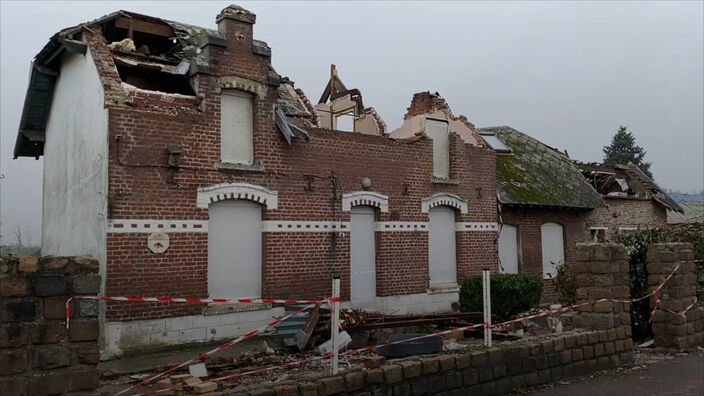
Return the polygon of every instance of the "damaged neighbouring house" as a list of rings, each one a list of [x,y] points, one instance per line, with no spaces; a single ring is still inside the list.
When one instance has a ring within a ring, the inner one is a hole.
[[[319,103],[314,106],[294,83],[271,67],[271,49],[252,35],[257,16],[239,7],[230,5],[217,16],[217,31],[123,11],[57,33],[34,59],[14,154],[18,157],[44,157],[42,253],[52,255],[89,254],[99,259],[103,294],[113,296],[143,296],[312,299],[330,295],[330,278],[341,276],[344,303],[384,312],[407,313],[446,310],[458,299],[458,282],[486,267],[497,269],[496,153],[483,145],[472,124],[442,108],[428,117],[420,115],[432,100],[425,94],[415,95],[400,134],[387,136],[385,123],[371,107],[365,107],[359,90],[345,88],[334,69]],[[208,340],[246,333],[284,312],[284,307],[261,304],[257,306],[109,302],[101,313],[103,357],[149,346]],[[353,133],[340,132],[336,121],[351,116]]]
[[[526,273],[539,275],[544,279],[543,302],[554,302],[556,298],[550,279],[555,276],[559,265],[574,262],[576,243],[588,241],[587,222],[592,212],[603,205],[602,197],[588,184],[575,164],[563,153],[518,130],[506,126],[477,129],[482,137],[497,153],[497,184],[498,199],[501,207],[500,218],[499,255],[501,271],[505,273]]]
[[[616,242],[619,233],[640,228],[661,228],[666,226],[669,212],[680,214],[684,211],[678,204],[648,176],[635,165],[609,165],[598,163],[587,163],[575,161],[586,179],[598,193],[602,195],[605,205],[594,210],[587,221],[590,234],[590,240],[597,242]]]

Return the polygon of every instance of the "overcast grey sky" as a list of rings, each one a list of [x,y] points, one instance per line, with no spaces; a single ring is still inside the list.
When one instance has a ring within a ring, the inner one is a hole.
[[[572,158],[588,161],[601,161],[603,148],[620,125],[627,125],[645,149],[657,182],[663,187],[696,193],[704,188],[704,10],[701,2],[625,2],[606,1],[585,3],[569,2],[483,2],[413,3],[351,2],[346,3],[238,2],[258,15],[254,36],[269,43],[273,51],[273,63],[278,73],[290,77],[313,100],[317,100],[329,76],[329,64],[335,63],[346,86],[360,88],[367,106],[374,106],[392,130],[399,126],[414,91],[437,91],[447,99],[455,114],[465,114],[477,126],[510,125],[560,149],[566,149]],[[35,242],[39,240],[41,219],[42,161],[28,158],[11,159],[32,58],[58,30],[122,9],[215,29],[215,15],[231,2],[127,2],[1,2],[0,43],[1,134],[0,163],[2,175],[0,198],[3,237],[10,239],[17,224],[30,231]]]

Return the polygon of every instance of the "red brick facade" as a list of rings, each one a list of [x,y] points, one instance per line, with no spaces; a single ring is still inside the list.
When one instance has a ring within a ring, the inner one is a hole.
[[[208,222],[208,208],[197,207],[197,189],[224,183],[250,183],[279,193],[277,209],[262,207],[262,221],[280,220],[350,222],[350,213],[342,209],[341,195],[362,190],[362,178],[371,179],[370,191],[388,196],[388,213],[377,210],[376,221],[428,222],[428,214],[422,212],[422,200],[437,193],[452,193],[467,201],[468,213],[457,212],[457,222],[495,223],[497,218],[495,153],[491,149],[467,145],[455,135],[450,136],[450,183],[433,183],[432,143],[428,138],[400,141],[383,137],[310,128],[310,139],[295,138],[289,146],[273,122],[277,87],[270,83],[270,57],[252,52],[253,36],[251,23],[225,18],[218,28],[227,36],[227,47],[208,46],[210,69],[200,71],[191,77],[197,97],[165,95],[134,90],[125,95],[107,45],[101,37],[86,34],[106,91],[109,116],[109,180],[108,207],[110,220],[180,220]],[[147,247],[148,233],[111,229],[107,236],[107,295],[185,296],[207,296],[208,234],[204,232],[170,232],[170,248],[163,254],[152,253]],[[324,232],[263,232],[262,296],[269,298],[318,298],[328,295],[332,276],[341,276],[343,300],[349,298],[350,245],[348,233]],[[421,231],[376,232],[376,296],[424,293],[428,290],[428,233]],[[238,170],[220,168],[220,90],[228,84],[254,94],[254,166]],[[456,232],[458,280],[486,267],[497,269],[496,231],[473,230]],[[107,316],[109,320],[130,320],[196,314],[202,309],[184,305],[144,304],[109,304]],[[184,148],[179,170],[168,170],[168,146]]]
[[[658,228],[665,227],[667,223],[667,212],[664,206],[652,199],[624,198],[606,197],[605,195],[604,200],[605,206],[593,210],[587,220],[587,227],[606,228],[605,233],[605,239],[609,242],[617,242],[618,234],[629,229],[642,228]]]
[[[502,210],[502,223],[516,226],[519,240],[519,272],[543,276],[541,226],[546,223],[556,223],[562,225],[564,233],[565,264],[575,263],[576,243],[588,241],[589,233],[586,226],[586,222],[590,215],[590,211],[566,210],[543,208],[532,208],[504,206]],[[557,296],[551,280],[545,279],[543,283],[543,287],[542,302],[557,302]]]

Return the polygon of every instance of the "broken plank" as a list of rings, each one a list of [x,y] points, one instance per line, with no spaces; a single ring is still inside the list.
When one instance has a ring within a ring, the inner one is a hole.
[[[147,33],[170,38],[176,36],[173,28],[165,24],[159,24],[140,20],[134,18],[130,19],[122,17],[118,17],[115,22],[115,26],[118,28],[130,30]]]

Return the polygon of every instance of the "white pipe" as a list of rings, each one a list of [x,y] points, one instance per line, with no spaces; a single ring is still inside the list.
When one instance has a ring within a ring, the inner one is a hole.
[[[331,373],[334,375],[338,373],[339,369],[339,338],[340,316],[340,304],[339,300],[340,294],[340,278],[334,277],[332,283],[332,297],[337,300],[332,303],[333,311],[332,309],[331,328],[332,352],[333,354],[331,358]]]

